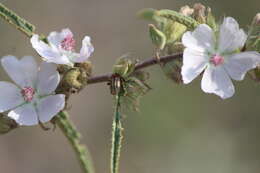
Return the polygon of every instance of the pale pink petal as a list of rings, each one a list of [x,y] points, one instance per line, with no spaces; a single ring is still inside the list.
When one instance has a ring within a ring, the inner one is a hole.
[[[38,93],[41,95],[47,95],[53,93],[57,87],[60,81],[60,76],[57,70],[57,69],[56,65],[50,63],[43,62],[40,66],[40,71],[38,72],[38,76],[37,85]]]
[[[6,56],[1,59],[1,61],[2,65],[5,70],[13,81],[18,85],[22,87],[26,87],[29,86],[34,87],[36,81],[37,73],[37,64],[34,59],[34,58],[30,56],[26,56],[24,57],[20,60],[13,56]]]
[[[191,49],[202,52],[212,52],[214,49],[215,41],[214,37],[214,33],[211,28],[208,25],[204,24],[200,24],[192,33],[191,31],[185,32],[182,38],[182,42],[184,45],[186,47],[190,49]]]
[[[235,90],[231,80],[224,68],[220,66],[221,67],[215,67],[211,66],[207,68],[206,69],[202,77],[201,86],[202,90],[207,93],[211,93],[215,94],[219,96],[223,99],[229,98],[230,97],[234,95]]]
[[[246,41],[247,37],[247,36],[243,30],[244,29],[240,29],[238,24],[236,20],[235,19],[231,17],[228,17],[224,19],[223,23],[220,27],[219,40],[218,49],[219,49],[218,51],[223,53],[224,52],[231,52],[243,47]]]
[[[31,43],[33,47],[37,52],[46,62],[50,62],[58,64],[70,64],[70,63],[69,59],[60,52],[57,47],[51,46],[47,44],[41,40],[40,40],[38,35],[33,35],[31,39]]]
[[[74,62],[78,62],[78,63],[86,61],[91,55],[94,51],[94,48],[92,44],[91,43],[91,38],[89,36],[85,36],[83,40],[82,41],[82,47],[80,51],[80,55],[79,56],[74,58],[74,59],[71,60]]]
[[[37,125],[39,122],[37,114],[35,109],[33,105],[31,104],[25,104],[13,110],[8,113],[8,117],[9,117],[13,119],[20,125],[28,126]]]
[[[0,84],[0,112],[4,112],[14,108],[21,104],[25,102],[21,94],[21,90],[13,84],[8,82],[5,82],[1,81]]]
[[[42,123],[48,122],[49,121],[62,110],[64,109],[65,103],[65,95],[61,94],[56,95],[48,96],[40,100],[39,104],[37,105],[38,115],[39,113],[39,118]]]
[[[243,80],[247,71],[251,70],[249,69],[254,69],[256,66],[260,64],[260,55],[258,52],[250,51],[252,52],[247,52],[237,53],[227,57],[227,61],[224,65],[225,68],[229,75],[230,75],[232,79],[237,80]]]
[[[186,84],[190,83],[193,79],[197,77],[205,68],[208,61],[208,56],[203,53],[192,50],[192,49],[187,48],[184,50],[183,59],[183,64],[181,72],[183,81]]]

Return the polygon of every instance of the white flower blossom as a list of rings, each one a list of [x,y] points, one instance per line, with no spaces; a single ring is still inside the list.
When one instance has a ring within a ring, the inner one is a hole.
[[[231,79],[240,81],[243,80],[247,71],[256,67],[260,62],[260,53],[253,51],[239,52],[239,49],[243,47],[246,41],[247,36],[243,30],[239,28],[239,26],[235,19],[228,17],[224,19],[218,34],[214,33],[212,29],[208,25],[204,24],[199,25],[193,32],[186,32],[182,38],[182,42],[186,48],[184,50],[182,71],[181,72],[184,84],[188,84],[201,73],[204,71],[201,83],[202,90],[207,93],[213,93],[219,96],[223,99],[229,98],[234,94],[235,90],[233,85]]]
[[[36,125],[40,123],[44,123],[49,121],[60,111],[64,108],[65,102],[65,95],[61,94],[55,94],[54,92],[58,85],[60,81],[60,76],[56,69],[56,65],[44,62],[38,67],[33,57],[29,56],[25,56],[20,60],[13,56],[6,56],[1,59],[2,66],[9,76],[16,84],[8,82],[0,81],[0,113],[4,112],[9,111],[8,116],[16,121],[19,125],[23,125],[27,126]]]
[[[86,61],[94,51],[94,48],[91,43],[91,39],[89,36],[85,36],[83,40],[82,41],[82,47],[80,51],[80,53],[76,53],[75,50],[75,41],[73,37],[73,33],[68,29],[63,29],[60,33],[58,32],[51,32],[47,38],[48,42],[48,44],[43,41],[39,39],[39,35],[33,35],[31,39],[31,43],[33,48],[37,51],[40,56],[44,58],[45,61],[54,63],[59,64],[64,64],[68,65],[73,66],[74,63],[80,63]]]

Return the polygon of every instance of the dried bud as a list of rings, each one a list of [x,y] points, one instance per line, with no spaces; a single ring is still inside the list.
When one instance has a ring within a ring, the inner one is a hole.
[[[205,16],[206,7],[200,3],[196,3],[195,5],[194,3],[193,10],[194,8],[194,13],[193,15],[196,20],[200,23],[206,23],[206,14]]]
[[[58,65],[57,69],[60,74],[64,74],[65,73],[70,69],[72,68],[72,67],[68,65],[65,65],[61,64],[63,65]]]
[[[163,50],[166,43],[166,38],[165,34],[154,26],[155,25],[150,24],[149,27],[150,39],[151,37],[152,42],[158,49]]]
[[[0,134],[5,134],[18,127],[17,123],[13,120],[6,116],[2,114],[0,114]]]
[[[191,16],[193,14],[194,10],[194,9],[191,8],[187,5],[180,8],[180,13],[186,16]]]
[[[257,13],[254,19],[254,24],[260,25],[260,13]]]
[[[78,67],[84,71],[88,77],[91,75],[92,71],[92,65],[90,61],[86,61],[82,63],[76,63],[75,66]]]

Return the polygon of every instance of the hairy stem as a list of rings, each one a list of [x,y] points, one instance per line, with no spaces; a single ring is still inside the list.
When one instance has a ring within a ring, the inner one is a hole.
[[[116,96],[116,101],[114,117],[112,131],[112,141],[111,158],[111,173],[118,173],[119,161],[120,157],[120,153],[122,141],[123,136],[122,135],[122,131],[123,129],[121,123],[120,106],[120,98],[119,94],[117,95]]]
[[[80,144],[80,134],[74,126],[69,119],[69,116],[67,112],[63,111],[56,116],[56,122],[59,127],[62,131],[65,137],[67,138],[71,145],[73,149],[76,154],[77,158],[78,159],[83,172],[86,173],[94,173],[94,170],[92,165],[92,161],[90,157],[89,151],[87,149],[84,145]]]
[[[0,4],[0,17],[1,17],[6,21],[17,29],[24,33],[26,36],[31,37],[33,34],[35,30],[35,26],[30,23],[16,14],[16,13],[9,9],[1,3]]]
[[[106,82],[110,81],[112,74],[113,73],[109,73],[107,74],[99,75],[90,77],[88,80],[88,84],[92,84]],[[156,57],[151,57],[153,58],[149,58],[141,62],[136,64],[135,69],[135,71],[152,66],[153,65],[158,64],[158,59],[157,61]],[[182,58],[183,54],[184,53],[176,53],[176,54],[160,57],[160,63],[165,63],[178,59]]]

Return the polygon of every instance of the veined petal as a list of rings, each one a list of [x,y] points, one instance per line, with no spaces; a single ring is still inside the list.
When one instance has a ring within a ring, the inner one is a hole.
[[[244,29],[240,29],[238,24],[236,20],[235,19],[231,17],[226,17],[228,18],[225,18],[221,26],[220,27],[219,41],[218,46],[218,51],[222,53],[229,52],[231,52],[239,48],[242,48],[246,42],[247,36],[243,30]]]
[[[37,114],[35,109],[33,105],[31,104],[25,104],[13,110],[8,113],[8,117],[12,118],[13,119],[20,125],[28,126],[37,125],[39,122]]]
[[[59,95],[52,95],[44,98],[40,100],[39,104],[37,106],[38,113],[40,121],[40,122],[44,123],[49,121],[63,109],[65,105],[65,95],[61,94],[57,94]]]
[[[13,84],[8,82],[5,82],[1,81],[0,84],[0,112],[4,112],[11,109],[16,107],[24,102],[24,100],[21,94],[21,90]]]
[[[211,67],[206,68],[202,78],[201,85],[202,90],[207,93],[213,93],[219,96],[223,99],[229,98],[230,97],[234,95],[235,90],[231,80],[223,67],[215,67],[209,66]]]
[[[31,43],[33,47],[38,53],[41,57],[43,57],[46,62],[50,62],[58,64],[70,64],[70,63],[69,59],[60,52],[57,47],[53,46],[51,46],[40,40],[38,35],[33,35],[31,39]]]
[[[89,36],[85,36],[83,40],[82,41],[82,47],[80,51],[80,55],[72,60],[75,62],[79,62],[78,63],[86,61],[94,51],[94,48],[92,44],[91,43],[91,38]]]
[[[184,51],[183,58],[183,64],[181,72],[183,81],[186,84],[190,83],[193,79],[197,77],[205,68],[208,61],[208,57],[204,53],[198,52],[188,48],[187,47]]]
[[[42,63],[41,63],[39,72],[38,73],[37,87],[38,91],[41,96],[50,94],[54,92],[58,85],[60,81],[60,76],[57,70],[57,69],[56,65],[49,63],[44,62]]]
[[[224,65],[225,68],[229,75],[230,75],[232,79],[237,80],[243,80],[247,71],[254,68],[258,65],[260,64],[260,55],[258,52],[252,51],[247,51],[249,52],[244,52],[231,55],[232,56],[227,57],[227,61]]]
[[[26,56],[24,57],[20,60],[13,56],[6,56],[1,59],[2,66],[8,74],[11,79],[18,85],[22,87],[26,87],[29,86],[34,87],[36,81],[37,73],[37,64],[34,59],[34,58],[30,56]]]
[[[214,33],[210,27],[208,25],[204,24],[200,24],[193,32],[187,31],[189,32],[185,32],[182,38],[182,43],[183,43],[185,47],[202,52],[208,51],[212,52],[214,50],[215,44]]]

